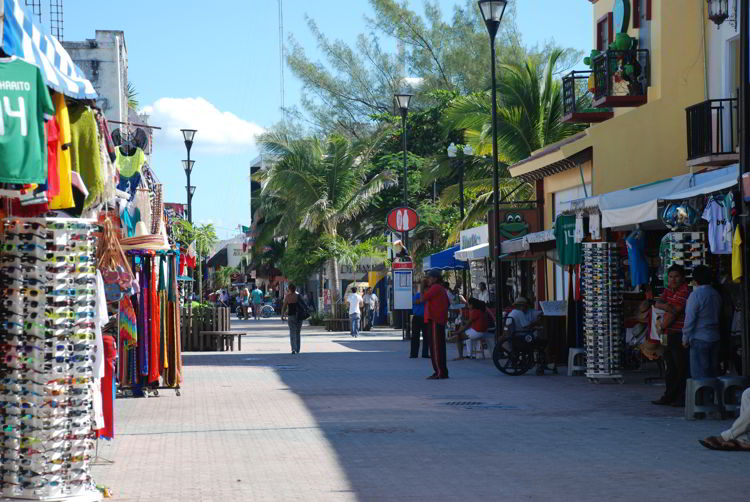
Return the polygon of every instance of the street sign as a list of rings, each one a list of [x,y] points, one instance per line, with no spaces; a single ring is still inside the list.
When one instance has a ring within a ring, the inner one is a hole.
[[[409,261],[394,261],[392,264],[392,270],[413,270],[414,266],[413,262]]]
[[[416,228],[420,220],[416,211],[407,207],[399,207],[390,211],[387,217],[387,224],[393,231],[400,232],[407,232]]]
[[[412,270],[408,269],[409,270],[394,270],[393,274],[394,310],[409,310],[412,308],[413,274]]]

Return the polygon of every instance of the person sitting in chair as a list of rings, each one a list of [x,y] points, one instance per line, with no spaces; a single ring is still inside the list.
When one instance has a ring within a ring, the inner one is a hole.
[[[475,298],[470,298],[468,302],[470,307],[467,321],[452,333],[449,341],[457,341],[458,357],[453,360],[460,360],[464,359],[463,352],[465,341],[469,340],[469,343],[482,338],[485,334],[487,330],[489,322],[486,312],[486,305],[481,301]]]
[[[516,331],[527,331],[532,332],[541,325],[541,319],[535,311],[530,311],[529,308],[530,305],[528,300],[524,297],[520,296],[513,302],[513,310],[508,315],[509,321],[511,318]]]
[[[715,450],[732,451],[750,451],[750,389],[746,389],[742,394],[741,401],[740,414],[729,429],[723,432],[718,436],[711,436],[699,441],[704,447]]]

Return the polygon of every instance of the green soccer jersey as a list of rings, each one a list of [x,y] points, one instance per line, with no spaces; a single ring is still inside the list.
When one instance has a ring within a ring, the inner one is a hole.
[[[561,215],[556,218],[555,227],[556,244],[560,265],[573,265],[582,263],[582,247],[580,243],[575,243],[575,235],[576,217],[571,215]]]
[[[55,113],[55,109],[40,71],[37,67],[15,57],[0,58],[0,182],[18,184],[47,183],[47,152],[45,136],[45,121],[53,117]]]

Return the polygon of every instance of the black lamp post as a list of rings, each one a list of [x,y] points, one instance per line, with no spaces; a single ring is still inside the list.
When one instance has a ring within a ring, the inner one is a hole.
[[[184,142],[187,150],[187,160],[182,161],[187,178],[187,183],[186,190],[187,194],[188,216],[188,221],[192,224],[192,197],[196,187],[190,185],[190,176],[194,165],[194,161],[190,160],[190,152],[193,142],[194,137],[197,131],[190,129],[181,129],[184,138]]]
[[[459,192],[460,214],[461,221],[463,222],[465,215],[464,180],[465,157],[473,155],[473,150],[470,145],[466,145],[460,150],[461,154],[458,156],[459,150],[454,143],[451,143],[447,149],[448,157],[452,159],[459,158],[458,164],[459,168]],[[467,277],[466,270],[462,270],[463,290],[464,298],[467,294]]]
[[[403,150],[404,185],[404,199],[403,201],[404,207],[408,207],[408,180],[407,157],[407,149],[406,120],[410,101],[413,96],[412,94],[395,94],[394,97],[401,114],[402,122]],[[408,231],[403,231],[402,240],[406,249],[408,250]]]
[[[491,112],[492,126],[492,151],[493,173],[493,194],[494,226],[493,230],[495,237],[494,242],[495,248],[494,252],[495,256],[495,302],[496,330],[498,335],[501,328],[503,306],[502,289],[502,271],[500,255],[501,246],[498,229],[499,219],[499,170],[497,146],[497,123],[496,68],[495,39],[505,10],[508,4],[508,0],[479,0],[478,5],[489,34],[491,53],[491,74],[492,80],[491,84],[492,106]]]
[[[750,85],[750,37],[750,15],[747,2],[743,2],[740,9],[740,71],[741,75],[739,103],[740,123],[739,127],[740,135],[740,179],[742,212],[740,216],[740,223],[742,227],[743,237],[746,240],[750,229],[750,204],[748,200],[750,195],[742,182],[745,175],[750,175],[750,134]],[[748,269],[750,265],[750,259],[747,248],[742,251],[743,269],[743,304],[742,365],[743,375],[750,375],[750,320],[747,315],[750,310],[750,280]]]

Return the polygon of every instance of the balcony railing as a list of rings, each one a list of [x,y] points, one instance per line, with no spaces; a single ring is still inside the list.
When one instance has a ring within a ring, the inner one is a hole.
[[[737,162],[739,158],[738,147],[738,98],[733,98],[708,100],[686,108],[688,160],[688,165],[724,165]]]
[[[635,50],[608,50],[595,58],[594,63],[595,87],[594,106],[601,107],[635,107],[646,103],[647,97],[647,91],[650,81],[650,64],[649,51],[645,49],[637,49]]]
[[[601,122],[613,117],[613,110],[606,108],[596,108],[593,104],[593,93],[589,90],[594,87],[593,82],[594,82],[593,71],[573,71],[563,78],[563,98],[564,114],[563,121],[571,123],[594,123]]]

